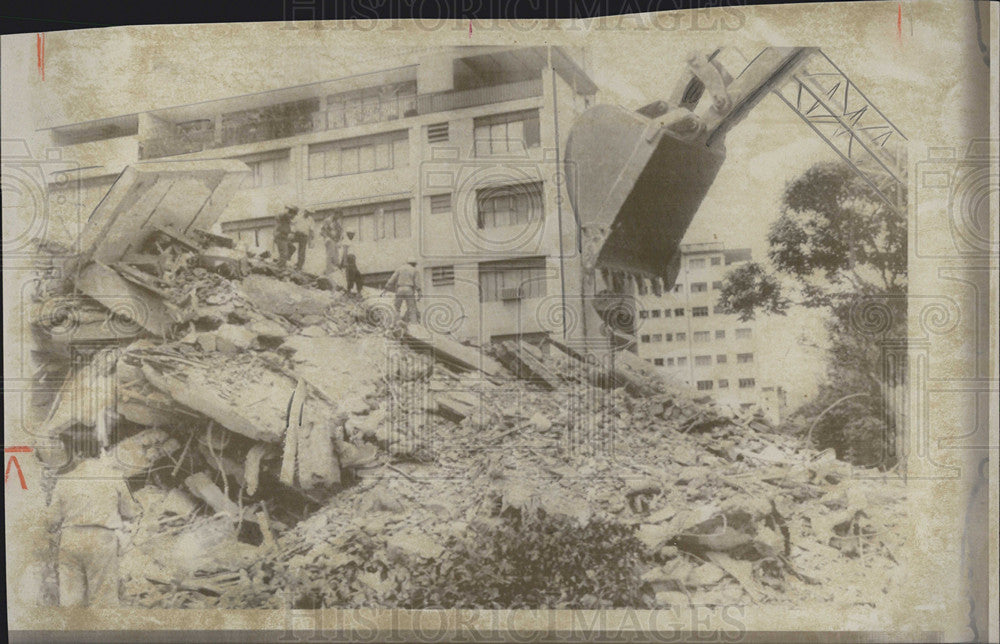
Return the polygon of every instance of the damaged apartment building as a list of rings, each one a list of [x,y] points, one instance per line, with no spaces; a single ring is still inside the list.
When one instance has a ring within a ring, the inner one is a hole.
[[[315,83],[48,128],[65,161],[79,169],[50,179],[50,210],[67,219],[84,221],[125,167],[138,162],[236,159],[250,167],[212,232],[232,237],[241,248],[272,251],[275,217],[288,203],[309,210],[317,220],[333,213],[341,218],[345,231],[354,231],[353,247],[366,286],[381,286],[407,255],[419,258],[425,287],[424,306],[433,308],[443,329],[457,338],[482,342],[555,333],[564,340],[597,335],[593,312],[583,308],[578,228],[565,193],[557,178],[570,128],[576,117],[594,103],[597,88],[584,69],[583,57],[561,47],[464,47],[438,50],[391,68]],[[304,270],[320,273],[325,259],[321,242],[309,248]]]

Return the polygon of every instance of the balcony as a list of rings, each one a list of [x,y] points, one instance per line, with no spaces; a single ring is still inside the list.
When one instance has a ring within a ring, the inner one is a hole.
[[[527,80],[500,85],[488,86],[464,90],[455,90],[418,95],[417,100],[417,113],[426,114],[536,97],[542,95],[542,82],[541,78]]]
[[[216,125],[216,119],[208,118],[177,124],[175,135],[146,138],[140,142],[140,160],[152,159],[289,137],[307,133],[339,129],[361,124],[394,120],[407,117],[542,96],[542,78],[538,78],[506,84],[399,97],[390,103],[382,103],[369,110],[319,111],[319,100],[311,99],[225,114],[221,118],[221,126]],[[416,109],[411,106],[415,97]]]
[[[126,136],[122,137],[106,139],[63,145],[62,150],[63,159],[80,167],[100,166],[117,167],[133,163],[137,156],[137,144],[134,136]]]

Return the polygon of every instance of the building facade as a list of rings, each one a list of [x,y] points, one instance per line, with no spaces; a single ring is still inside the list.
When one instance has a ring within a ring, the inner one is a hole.
[[[759,371],[756,333],[753,322],[741,322],[736,315],[722,313],[718,304],[719,293],[725,273],[738,265],[751,259],[750,248],[726,249],[721,243],[681,244],[680,273],[672,290],[659,296],[651,294],[637,296],[638,324],[638,355],[662,370],[674,380],[687,384],[699,392],[713,395],[719,402],[742,405],[760,402]]]
[[[418,260],[426,290],[421,304],[427,324],[457,337],[484,341],[518,335],[554,334],[569,337],[584,330],[567,327],[567,320],[583,319],[577,226],[561,179],[563,150],[573,119],[593,103],[597,88],[573,57],[558,47],[463,47],[443,50],[389,69],[307,85],[49,128],[64,157],[82,166],[76,174],[49,183],[50,210],[63,209],[67,217],[89,215],[126,164],[164,160],[230,158],[244,161],[249,169],[243,188],[225,210],[216,228],[243,246],[273,251],[274,217],[289,203],[310,210],[317,223],[328,215],[340,217],[345,231],[355,232],[352,248],[367,285],[379,286],[409,256]],[[318,239],[309,249],[305,269],[320,273],[325,263],[323,242]]]

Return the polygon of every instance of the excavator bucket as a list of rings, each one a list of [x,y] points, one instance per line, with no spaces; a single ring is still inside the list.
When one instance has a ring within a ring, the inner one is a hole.
[[[706,57],[691,56],[689,75],[681,79],[670,102],[657,101],[636,112],[602,104],[585,111],[572,126],[565,153],[567,188],[581,234],[585,269],[600,269],[622,278],[652,278],[656,287],[671,288],[678,272],[678,246],[725,159],[724,135],[771,91],[795,73],[815,50],[811,47],[766,48],[733,78],[715,58],[719,51]]]
[[[725,158],[724,148],[708,148],[703,140],[690,142],[676,138],[650,118],[615,106],[599,105],[584,112],[574,124],[566,148],[567,186],[578,224],[582,230],[606,231],[607,235],[597,257],[597,266],[603,269],[664,279],[670,287],[676,276],[675,257],[682,238],[714,180]]]

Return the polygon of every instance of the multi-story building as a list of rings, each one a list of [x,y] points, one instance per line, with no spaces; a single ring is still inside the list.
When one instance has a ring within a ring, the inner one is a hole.
[[[659,296],[650,294],[637,296],[638,322],[638,355],[662,370],[674,379],[687,384],[700,392],[714,395],[720,402],[743,404],[759,402],[758,381],[758,356],[753,322],[741,322],[736,315],[722,313],[718,303],[719,293],[725,273],[738,264],[751,260],[750,248],[727,249],[720,243],[681,244],[681,267],[676,283],[670,291]]]
[[[439,330],[483,341],[515,335],[586,333],[567,326],[567,320],[585,319],[582,304],[576,223],[559,176],[567,136],[575,116],[592,104],[597,88],[578,63],[559,47],[464,47],[445,49],[398,67],[317,83],[49,128],[64,157],[83,166],[75,176],[50,183],[50,203],[86,218],[126,164],[160,160],[227,158],[243,160],[250,169],[242,191],[229,203],[217,226],[244,246],[272,247],[274,216],[290,203],[310,210],[316,219],[335,214],[355,236],[353,249],[367,284],[380,285],[409,255],[417,258],[424,274],[425,294],[422,306]],[[320,271],[324,263],[322,242],[309,249],[306,268]]]

